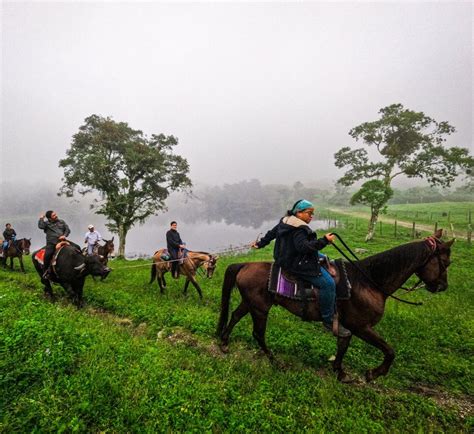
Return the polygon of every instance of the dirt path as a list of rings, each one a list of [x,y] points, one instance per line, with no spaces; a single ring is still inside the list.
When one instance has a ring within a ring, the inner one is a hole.
[[[361,218],[368,220],[370,219],[370,214],[365,212],[357,211],[349,211],[345,209],[335,208],[329,208],[329,210],[336,213],[354,217]],[[416,231],[423,231],[432,233],[435,225],[428,225],[424,224],[416,223]],[[407,221],[397,220],[397,226],[407,228],[412,228],[412,223]],[[378,221],[382,221],[383,223],[394,224],[394,220],[395,219],[381,215],[383,216],[379,216]],[[466,240],[466,236],[455,233],[455,238]],[[450,228],[444,228],[447,233],[453,236]]]

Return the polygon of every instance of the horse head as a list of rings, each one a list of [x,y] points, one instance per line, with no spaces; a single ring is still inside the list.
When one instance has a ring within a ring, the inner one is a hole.
[[[31,238],[29,239],[24,238],[18,241],[18,247],[25,255],[29,255],[30,253],[31,242]]]
[[[203,267],[206,271],[206,276],[207,278],[211,278],[216,268],[217,260],[218,260],[218,256],[216,256],[209,254],[209,258],[205,263],[204,261]]]
[[[85,263],[85,268],[80,272],[85,272],[94,276],[99,276],[103,279],[110,273],[111,269],[105,265],[103,263],[98,255],[88,256],[84,257]]]
[[[114,257],[114,248],[115,250],[114,243],[114,238],[113,236],[111,240],[105,240],[104,238],[105,245],[103,246],[104,250],[104,255],[107,256],[110,254],[111,257]]]
[[[425,240],[428,245],[431,249],[432,253],[416,273],[420,279],[424,282],[428,291],[433,292],[440,292],[446,290],[448,287],[448,281],[447,270],[451,262],[450,260],[451,248],[455,240],[455,239],[445,242],[441,241],[442,230],[438,230],[433,236],[429,237]]]

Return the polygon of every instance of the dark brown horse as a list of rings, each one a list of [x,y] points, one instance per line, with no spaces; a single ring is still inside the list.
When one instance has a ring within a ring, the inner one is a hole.
[[[2,252],[3,254],[3,265],[6,269],[7,265],[7,258],[10,258],[10,267],[13,271],[13,259],[18,258],[20,265],[21,271],[25,272],[22,256],[24,255],[22,254],[29,255],[30,253],[31,239],[22,238],[14,242],[10,242],[9,246],[7,250]]]
[[[351,299],[337,302],[339,321],[355,335],[384,353],[384,362],[379,366],[366,372],[367,382],[387,373],[395,356],[394,351],[373,328],[382,319],[387,298],[405,283],[409,277],[415,274],[422,280],[430,293],[447,290],[447,269],[450,263],[450,249],[454,240],[445,243],[440,240],[441,230],[433,236],[423,241],[412,242],[380,253],[355,263],[363,273],[350,263],[346,264],[347,273],[352,285]],[[224,352],[228,351],[229,338],[233,328],[243,316],[250,312],[253,322],[253,335],[264,352],[273,361],[273,356],[265,342],[265,333],[269,309],[275,304],[279,304],[294,314],[300,316],[304,315],[311,321],[322,321],[317,301],[304,309],[301,302],[270,293],[267,289],[271,262],[257,262],[252,263],[231,264],[226,270],[222,290],[221,312],[217,332],[221,340],[221,347]],[[349,380],[342,366],[342,361],[351,341],[350,337],[338,338],[337,345],[337,354],[332,366],[340,381]],[[241,303],[232,314],[230,322],[228,320],[231,291],[236,284],[242,297]]]
[[[196,279],[196,274],[201,266],[204,268],[207,278],[211,278],[214,272],[218,258],[217,256],[204,252],[188,251],[187,256],[180,264],[179,270],[186,278],[184,289],[184,293],[186,294],[190,281],[196,289],[201,299],[202,299],[202,291]],[[167,272],[171,271],[171,265],[170,261],[164,261],[161,257],[165,249],[160,249],[153,255],[153,263],[151,269],[151,275],[150,284],[156,279],[159,285],[161,294],[162,292],[163,294],[166,287],[166,282],[164,276]]]
[[[106,265],[107,265],[109,256],[113,256],[114,252],[114,238],[113,236],[111,240],[107,240],[103,239],[103,240],[105,244],[98,247],[97,252],[98,256],[102,258],[102,262]]]

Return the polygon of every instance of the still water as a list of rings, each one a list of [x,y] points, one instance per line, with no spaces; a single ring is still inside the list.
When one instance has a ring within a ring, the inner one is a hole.
[[[278,222],[278,218],[273,220],[264,221],[259,228],[247,227],[235,224],[228,224],[223,221],[219,222],[206,222],[200,221],[189,223],[178,220],[178,231],[189,249],[218,253],[233,247],[248,244],[262,236]],[[147,256],[152,255],[157,250],[166,246],[165,234],[169,227],[168,220],[161,222],[151,220],[141,226],[134,227],[127,235],[126,250],[126,257]],[[83,246],[84,236],[87,231],[87,225],[92,223],[101,234],[103,238],[109,239],[113,236],[105,226],[105,221],[99,216],[78,219],[64,216],[64,220],[68,223],[71,230],[70,239]],[[33,250],[43,246],[45,239],[44,232],[37,228],[38,217],[30,217],[16,220],[12,222],[19,238],[31,238]],[[322,230],[328,227],[328,221],[315,220],[309,225],[315,230]],[[115,234],[115,245],[118,250],[118,240]],[[323,236],[323,230],[319,235]]]

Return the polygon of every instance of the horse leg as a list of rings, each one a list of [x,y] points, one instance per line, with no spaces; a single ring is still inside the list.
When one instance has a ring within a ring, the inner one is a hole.
[[[41,280],[44,286],[44,296],[52,301],[55,301],[55,297],[53,293],[50,281],[46,279],[41,278]]]
[[[228,348],[230,335],[232,331],[235,326],[249,311],[248,305],[242,300],[238,307],[233,311],[230,322],[228,324],[224,329],[220,337],[221,341],[220,349],[224,352],[228,352]]]
[[[258,311],[250,311],[252,317],[253,323],[253,336],[257,341],[263,352],[267,355],[271,362],[274,362],[275,360],[273,353],[269,349],[266,344],[265,340],[266,324],[267,324],[268,312]]]
[[[167,286],[165,278],[165,273],[162,273],[161,275],[161,279],[163,288],[166,288]]]
[[[14,267],[13,260],[13,256],[11,256],[10,259],[10,267],[13,272]]]
[[[185,294],[187,294],[187,292],[190,281],[191,280],[187,279],[186,280],[183,292]]]
[[[159,270],[157,274],[157,279],[160,290],[160,293],[163,294],[164,292],[164,287],[166,287],[166,285],[163,285],[164,277],[163,279],[163,274]]]
[[[198,293],[201,300],[202,300],[203,296],[202,295],[202,291],[194,276],[189,276],[188,278],[196,289]]]
[[[337,342],[337,352],[336,357],[333,363],[333,369],[337,374],[337,379],[342,382],[346,382],[349,381],[349,377],[347,375],[344,371],[344,369],[342,365],[342,361],[349,346],[352,335],[347,337],[338,337]]]
[[[24,265],[23,263],[22,256],[19,256],[20,267],[22,272],[25,273]]]
[[[355,335],[362,339],[369,344],[381,350],[384,354],[384,360],[382,364],[375,368],[371,369],[366,372],[366,381],[368,382],[374,380],[379,376],[387,374],[393,361],[395,357],[395,353],[392,347],[390,347],[380,335],[368,326],[364,329],[356,330]]]

